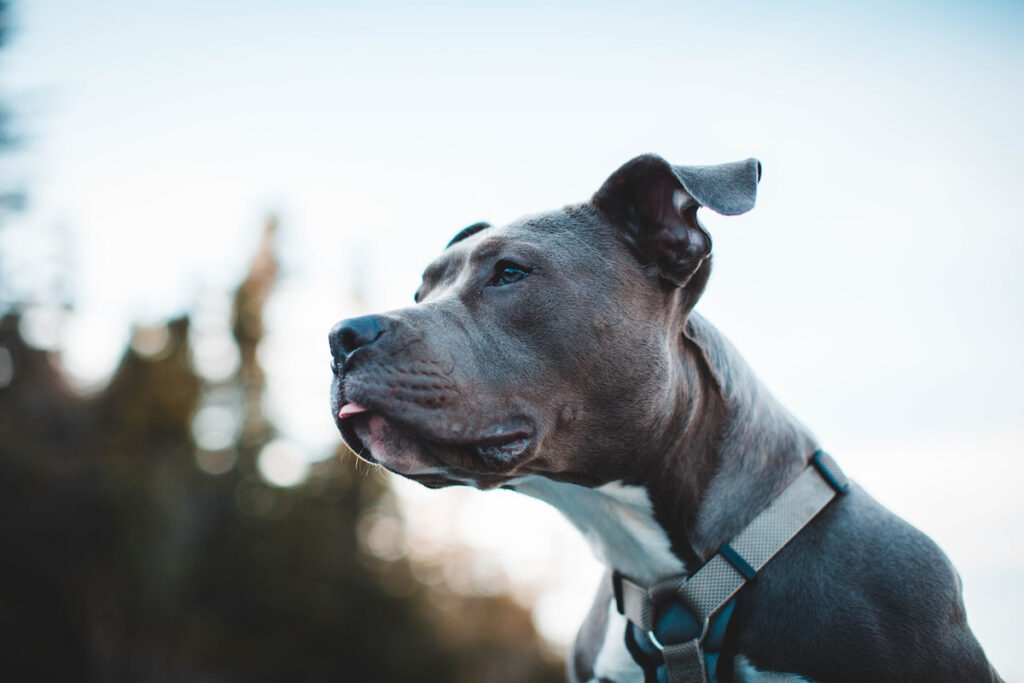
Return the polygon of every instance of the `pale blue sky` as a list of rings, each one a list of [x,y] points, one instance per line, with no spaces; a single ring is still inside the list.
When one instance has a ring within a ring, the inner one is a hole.
[[[484,8],[473,4],[302,3],[139,3],[110,1],[26,3],[14,14],[19,31],[5,58],[7,87],[29,112],[31,211],[21,220],[38,226],[61,225],[70,233],[76,304],[96,329],[125,329],[131,318],[158,317],[192,304],[200,287],[231,284],[243,267],[261,214],[281,210],[295,286],[335,290],[347,287],[353,252],[363,264],[373,307],[404,305],[426,256],[460,225],[484,218],[494,221],[584,198],[620,163],[641,151],[656,151],[677,162],[713,162],[756,155],[765,163],[765,181],[758,211],[742,221],[724,221],[715,233],[719,267],[703,307],[749,353],[767,356],[757,366],[768,376],[829,366],[838,375],[831,390],[846,394],[877,433],[903,434],[905,421],[892,422],[894,405],[867,403],[878,381],[894,379],[891,402],[922,402],[932,426],[1004,431],[1017,426],[1016,394],[1024,367],[1013,352],[1023,329],[1016,301],[1023,288],[1016,253],[1022,243],[1015,172],[1024,149],[1020,7],[1006,5],[844,4],[823,10],[814,5],[641,3],[623,7],[587,3]],[[114,360],[116,345],[104,340],[70,353],[69,364],[97,375]],[[999,395],[997,405],[950,406],[935,389],[953,384],[963,393]],[[779,319],[814,316],[817,340]],[[827,425],[845,435],[851,420],[845,415]],[[814,347],[786,359],[793,342]],[[341,313],[321,305],[322,324]],[[799,267],[775,268],[785,254]]]
[[[49,250],[66,249],[77,315],[66,328],[66,363],[78,374],[95,378],[111,367],[132,320],[159,318],[191,306],[204,292],[230,286],[242,274],[264,213],[272,209],[282,216],[285,280],[269,311],[270,407],[288,434],[318,455],[335,442],[326,410],[326,331],[335,320],[359,311],[408,305],[422,267],[458,228],[480,219],[496,222],[587,198],[618,165],[640,152],[656,151],[676,163],[711,163],[758,156],[765,166],[757,209],[741,218],[705,217],[715,241],[716,269],[700,310],[730,336],[777,394],[841,456],[864,453],[864,476],[900,497],[874,453],[928,453],[955,443],[964,461],[998,463],[1004,477],[1020,481],[1024,452],[1022,231],[1018,174],[1024,160],[1024,6],[1020,3],[681,3],[559,3],[133,2],[21,2],[14,10],[16,36],[1,58],[0,86],[23,113],[29,143],[14,169],[29,181],[31,208],[8,224],[0,238],[8,271],[27,283],[41,279],[32,259]],[[969,519],[1024,522],[1024,504],[986,496],[983,486]],[[1007,541],[966,528],[943,540],[959,564],[972,560],[980,543]],[[923,525],[942,516],[942,497],[909,497],[902,512]],[[987,577],[1024,574],[1024,550],[972,571]],[[992,591],[980,628],[1001,638],[999,595]],[[979,482],[994,475],[978,466]]]

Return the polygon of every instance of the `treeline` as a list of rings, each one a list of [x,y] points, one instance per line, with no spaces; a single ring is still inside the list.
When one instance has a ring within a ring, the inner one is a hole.
[[[563,680],[562,664],[548,653],[532,627],[529,614],[507,597],[467,597],[418,582],[408,559],[378,558],[361,542],[360,524],[390,516],[384,479],[356,466],[353,456],[345,451],[315,466],[306,483],[288,489],[271,486],[258,475],[257,454],[277,434],[261,409],[264,377],[255,352],[263,333],[262,312],[276,277],[270,229],[247,277],[234,294],[231,328],[240,359],[238,370],[222,381],[210,382],[196,370],[190,353],[190,317],[168,321],[155,337],[162,343],[129,347],[107,388],[88,397],[69,390],[51,352],[34,349],[19,334],[23,313],[15,306],[0,318],[0,678],[12,681],[271,681],[538,682]],[[239,421],[229,440],[212,452],[197,445],[192,424],[200,407],[228,396]]]

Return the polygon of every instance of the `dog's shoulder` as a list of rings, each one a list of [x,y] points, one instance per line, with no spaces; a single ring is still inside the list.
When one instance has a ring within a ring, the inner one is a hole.
[[[794,672],[813,680],[889,680],[972,681],[998,680],[966,621],[960,579],[947,557],[930,538],[876,502],[857,485],[836,500],[770,562],[742,596],[730,628],[735,638],[733,645],[760,668]]]

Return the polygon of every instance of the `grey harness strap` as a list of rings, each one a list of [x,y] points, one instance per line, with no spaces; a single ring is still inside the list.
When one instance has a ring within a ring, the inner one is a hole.
[[[724,544],[708,562],[690,577],[672,577],[650,587],[644,587],[616,573],[612,576],[618,610],[641,630],[661,653],[665,670],[663,679],[669,683],[706,683],[714,678],[702,649],[712,618],[802,529],[838,495],[847,490],[849,482],[832,457],[820,449],[811,458],[810,465],[740,533],[729,543]],[[680,605],[694,617],[696,629],[685,642],[664,643],[658,635],[662,610],[669,604]],[[651,679],[661,680],[662,676],[655,676],[650,663],[638,660]]]

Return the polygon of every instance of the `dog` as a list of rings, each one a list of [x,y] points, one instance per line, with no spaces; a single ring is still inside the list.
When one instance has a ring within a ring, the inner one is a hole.
[[[495,227],[481,222],[459,232],[425,271],[413,307],[340,321],[329,334],[333,374],[331,408],[344,442],[363,459],[432,488],[456,485],[515,490],[553,504],[580,530],[609,571],[578,634],[567,667],[570,681],[910,681],[1001,681],[966,623],[959,576],[933,541],[879,504],[855,484],[844,487],[757,571],[741,558],[743,585],[695,630],[697,665],[690,674],[672,666],[662,633],[640,627],[623,606],[622,579],[643,591],[666,582],[682,587],[714,559],[817,461],[822,445],[766,390],[727,340],[694,309],[710,275],[712,240],[696,213],[702,207],[730,217],[753,209],[762,167],[756,159],[712,166],[675,166],[655,155],[642,155],[616,169],[590,200]],[[677,609],[651,604],[652,624]]]

